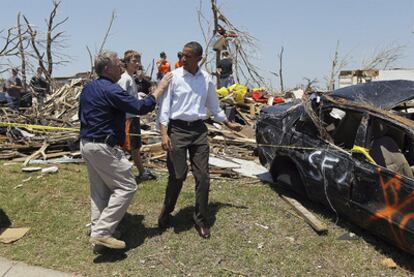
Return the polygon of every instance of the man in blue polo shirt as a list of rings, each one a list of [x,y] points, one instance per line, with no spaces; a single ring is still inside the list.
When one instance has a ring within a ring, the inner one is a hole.
[[[125,113],[143,115],[155,109],[156,102],[168,85],[171,76],[167,75],[159,84],[152,94],[140,100],[130,95],[117,84],[122,74],[121,63],[115,52],[103,51],[95,58],[95,70],[99,78],[87,84],[82,91],[80,98],[79,116],[81,124],[80,138],[82,156],[86,160],[90,185],[91,211],[91,235],[90,242],[96,246],[103,246],[116,249],[122,249],[126,247],[125,242],[114,237],[115,230],[125,213],[137,188],[136,182],[132,173],[132,164],[127,159],[121,147],[125,139]]]

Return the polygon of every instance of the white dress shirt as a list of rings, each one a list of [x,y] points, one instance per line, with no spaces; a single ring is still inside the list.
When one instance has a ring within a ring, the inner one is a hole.
[[[189,122],[208,118],[208,114],[207,109],[213,116],[215,121],[222,122],[227,120],[226,115],[220,107],[218,97],[216,93],[216,89],[211,77],[208,73],[200,69],[194,75],[187,71],[182,67],[172,71],[173,77],[166,92],[162,96],[160,100],[159,116],[158,117],[159,122],[165,126],[168,126],[170,119],[176,120],[191,121]]]

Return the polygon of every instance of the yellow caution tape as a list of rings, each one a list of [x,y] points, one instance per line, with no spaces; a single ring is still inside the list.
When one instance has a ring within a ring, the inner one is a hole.
[[[322,148],[308,147],[297,146],[285,145],[280,145],[262,144],[257,144],[257,146],[263,147],[280,148],[292,149],[309,150],[317,150]]]
[[[366,148],[360,146],[354,145],[351,151],[354,152],[363,154],[370,162],[376,165],[377,165],[377,164],[374,159],[373,159],[369,153],[369,150]]]
[[[78,128],[74,128],[58,127],[41,125],[23,124],[18,123],[0,122],[0,126],[9,127],[15,127],[31,129],[49,130],[52,131],[63,131],[80,132],[80,129]]]
[[[11,127],[17,127],[31,129],[35,129],[55,131],[63,131],[80,132],[80,129],[76,128],[57,127],[51,126],[40,125],[24,124],[16,123],[0,122],[0,126]],[[257,144],[257,146],[263,147],[282,148],[292,149],[311,150],[315,150],[319,148],[311,147],[292,146],[286,145],[281,145],[261,144]],[[369,154],[369,150],[365,148],[360,146],[354,145],[351,151],[354,152],[361,153],[372,163],[376,165],[376,163],[373,158]],[[129,134],[132,136],[143,136],[140,134]],[[251,142],[243,142],[249,144],[255,144],[257,143]],[[158,134],[153,136],[159,136]]]

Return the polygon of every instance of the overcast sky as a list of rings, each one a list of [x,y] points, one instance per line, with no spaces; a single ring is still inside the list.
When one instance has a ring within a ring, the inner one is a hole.
[[[278,89],[279,83],[269,71],[278,71],[277,53],[284,47],[284,77],[286,86],[291,87],[304,82],[303,78],[318,78],[320,86],[324,87],[324,78],[329,72],[337,41],[340,41],[340,56],[348,56],[349,63],[346,69],[355,69],[361,66],[363,59],[369,58],[382,49],[398,46],[405,46],[402,59],[395,63],[395,67],[414,68],[414,0],[341,0],[294,0],[288,1],[264,0],[218,0],[218,4],[222,11],[233,24],[248,32],[258,39],[258,57],[252,61],[262,69],[262,73],[265,78],[272,81],[274,86]],[[193,40],[204,42],[197,17],[197,12],[201,2],[203,14],[207,17],[211,17],[210,0],[122,0],[115,1],[93,0],[62,0],[57,19],[70,18],[60,29],[66,31],[67,37],[65,53],[72,58],[70,64],[56,69],[54,76],[72,75],[77,72],[89,70],[90,66],[86,45],[94,52],[99,46],[104,36],[113,10],[118,14],[105,48],[117,51],[120,55],[127,49],[138,49],[143,55],[143,64],[147,67],[158,56],[160,51],[165,51],[171,63],[175,63],[177,51],[187,42]],[[0,30],[16,25],[16,15],[20,11],[35,25],[45,31],[45,19],[48,15],[53,3],[48,0],[1,0]]]

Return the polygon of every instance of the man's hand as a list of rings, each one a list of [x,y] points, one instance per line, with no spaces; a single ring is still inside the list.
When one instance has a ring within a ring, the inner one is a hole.
[[[168,129],[166,125],[160,124],[160,126],[161,142],[162,148],[166,151],[170,151],[172,150],[172,146],[171,141],[168,135]]]
[[[147,95],[146,94],[142,92],[138,92],[138,96],[142,99],[146,97]]]
[[[153,96],[158,100],[167,88],[173,76],[174,75],[170,72],[169,72],[162,78],[158,85],[155,89],[153,93]]]
[[[170,72],[169,72],[165,75],[164,76],[159,83],[157,88],[158,88],[163,91],[167,88],[173,76],[174,75]]]
[[[227,121],[225,121],[224,124],[230,129],[234,131],[240,132],[243,128],[243,126],[241,124],[233,122]]]
[[[171,151],[172,149],[171,141],[168,135],[162,135],[161,138],[161,142],[162,148],[166,151]]]

